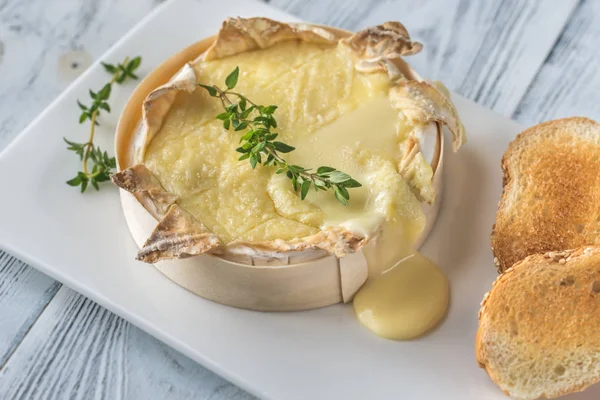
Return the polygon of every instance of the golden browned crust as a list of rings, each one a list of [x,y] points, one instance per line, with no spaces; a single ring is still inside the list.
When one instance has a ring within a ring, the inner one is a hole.
[[[137,198],[141,201],[143,206],[156,218],[158,219],[165,215],[170,207],[178,201],[178,196],[166,191],[155,176],[143,165],[143,164],[139,164],[111,175],[112,182],[117,186],[133,194],[138,195]]]
[[[364,29],[347,38],[341,40],[340,42],[350,47],[360,60],[355,67],[362,72],[372,72],[385,68],[393,79],[397,78],[400,74],[393,62],[405,55],[412,55],[421,51],[423,47],[421,43],[412,41],[406,29],[401,23],[395,21],[391,21],[377,26]]]
[[[213,60],[252,50],[265,48],[286,40],[296,39],[310,42],[335,44],[347,37],[346,43],[357,56],[356,67],[358,71],[370,72],[375,69],[386,70],[394,83],[406,88],[410,81],[398,78],[398,71],[394,64],[401,55],[413,54],[421,50],[421,45],[411,40],[404,27],[395,21],[361,31],[353,35],[335,34],[326,28],[307,24],[286,24],[264,18],[233,18],[225,21],[213,44],[201,57],[205,60]],[[285,253],[299,251],[322,250],[340,257],[358,250],[379,233],[379,229],[366,236],[361,236],[341,228],[328,228],[314,235],[289,241],[277,240],[271,242],[249,243],[232,243],[223,248],[225,252],[267,255],[274,257],[287,257]],[[143,162],[144,152],[149,143],[162,126],[163,121],[179,91],[193,91],[196,87],[196,78],[193,68],[188,64],[167,84],[153,91],[146,99],[143,106],[143,122],[136,146],[137,152],[134,158],[137,163]],[[424,102],[423,96],[434,95],[427,105],[433,107],[431,113],[408,112],[407,118],[417,117],[416,122],[424,124],[437,121],[449,124],[454,136],[458,135],[464,139],[464,131],[457,130],[460,123],[451,118],[457,118],[454,106],[435,88],[424,89],[419,98],[413,97],[412,102],[408,101],[413,109]],[[124,189],[135,193],[146,209],[152,212],[152,203],[159,201],[157,183],[162,194],[164,190],[155,177],[152,190],[139,188],[148,171],[136,166],[119,173],[127,176],[135,184],[125,185],[118,176],[114,180],[117,185]],[[147,247],[152,247],[152,257],[141,257],[145,261],[176,257],[178,250],[172,251],[164,246],[169,242],[153,234]],[[213,244],[213,238],[206,235],[204,226],[198,238],[194,237],[193,251],[213,251],[212,245],[199,243],[201,237]],[[157,219],[163,216],[166,210],[163,204],[153,207],[159,211]],[[192,224],[184,224],[185,233],[190,236]],[[420,150],[417,143],[410,154],[413,158]],[[174,232],[169,232],[169,239],[176,245]],[[402,93],[395,93],[395,100],[399,101]],[[170,221],[169,229],[178,225]],[[463,139],[455,148],[462,144]]]
[[[190,214],[175,204],[170,207],[168,211],[138,253],[137,260],[143,261],[149,263],[154,263],[165,259],[184,258],[205,253],[219,253],[222,248],[222,243],[218,237],[210,231]]]
[[[285,241],[283,240],[278,240],[267,242],[254,242],[250,243],[244,242],[234,242],[229,246],[234,252],[236,248],[241,246],[255,251],[259,254],[269,254],[274,251],[282,253],[321,249],[338,257],[342,257],[355,252],[368,243],[371,238],[375,236],[379,232],[374,232],[371,237],[360,237],[353,233],[338,227],[324,229],[314,235],[302,238]]]
[[[301,23],[286,24],[266,18],[229,18],[224,21],[214,43],[202,56],[204,60],[210,61],[248,51],[267,48],[280,42],[297,39],[309,42],[318,43],[333,44],[337,42],[338,38],[326,29],[313,25]]]
[[[161,129],[163,121],[170,109],[178,92],[183,91],[191,92],[195,90],[197,86],[195,73],[192,67],[186,64],[168,83],[152,91],[146,98],[143,104],[141,135],[137,138],[140,142],[136,144],[136,153],[134,157],[135,162],[142,162],[147,147],[154,136]]]
[[[587,246],[570,250],[531,255],[518,262],[497,278],[490,291],[484,296],[479,314],[479,328],[477,332],[475,346],[477,362],[506,394],[520,398],[552,398],[583,390],[599,381],[598,366],[589,364],[588,356],[593,360],[600,350],[600,247]],[[535,388],[541,395],[528,397],[511,382],[507,381],[512,375],[516,380],[523,371],[515,370],[523,365],[538,368],[529,373],[545,382],[544,386]]]
[[[412,41],[406,29],[401,23],[394,21],[387,22],[381,25],[364,29],[348,37],[341,37],[339,33],[334,33],[326,28],[311,24],[301,23],[283,23],[266,18],[258,18],[230,18],[224,21],[215,41],[201,57],[207,61],[219,59],[244,52],[267,48],[284,41],[291,40],[301,40],[306,42],[328,44],[335,44],[339,42],[349,47],[357,57],[356,69],[364,73],[386,70],[393,80],[401,76],[400,72],[394,62],[406,55],[412,55],[421,51],[422,47],[420,43]]]
[[[140,251],[137,259],[151,263],[168,258],[183,258],[207,252],[223,252],[252,254],[277,258],[279,253],[284,253],[311,250],[322,250],[340,257],[356,251],[366,244],[373,237],[377,235],[378,231],[367,237],[360,236],[340,228],[328,228],[314,235],[289,241],[279,240],[268,242],[234,242],[225,247],[218,237],[190,214],[177,205],[178,196],[165,191],[156,177],[142,163],[118,172],[112,176],[113,183],[122,189],[139,196],[138,199],[151,214],[160,221],[157,227]]]
[[[466,143],[466,135],[464,127],[460,120],[456,109],[448,97],[434,85],[424,81],[407,81],[409,80],[398,83],[391,89],[389,95],[392,106],[399,112],[403,114],[408,120],[425,124],[432,121],[439,122],[447,126],[452,135],[452,143],[453,151],[457,151],[460,147]]]
[[[575,117],[547,122],[525,130],[510,144],[502,159],[503,181],[504,190],[499,204],[491,239],[495,263],[500,273],[530,254],[573,248],[589,244],[600,244],[600,208],[598,204],[600,197],[600,124],[586,118]]]
[[[410,121],[424,124],[434,121],[446,125],[452,135],[453,150],[457,151],[466,141],[465,129],[459,119],[457,111],[445,92],[439,89],[436,85],[421,81],[402,80],[397,82],[395,86],[390,89],[389,96],[392,107]],[[421,151],[417,137],[415,136],[417,132],[413,130],[409,135],[402,159],[399,166],[399,170],[405,181],[410,182],[410,177],[414,172],[416,157]],[[432,204],[435,199],[435,191],[431,185],[411,186],[411,188],[419,200]]]

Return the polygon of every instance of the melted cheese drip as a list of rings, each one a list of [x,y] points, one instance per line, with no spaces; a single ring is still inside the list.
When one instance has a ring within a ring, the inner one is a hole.
[[[398,340],[404,340],[416,338],[436,326],[446,313],[449,300],[449,283],[443,272],[432,262],[417,252],[402,261],[390,270],[377,278],[371,279],[361,288],[354,298],[354,308],[360,322],[369,329],[381,337]]]
[[[397,171],[403,142],[413,127],[405,123],[391,107],[387,97],[390,83],[386,73],[363,74],[356,71],[348,49],[343,46],[319,45],[290,40],[267,49],[249,52],[210,62],[200,61],[194,66],[199,83],[222,83],[230,71],[239,65],[241,73],[236,90],[257,103],[279,105],[275,115],[281,140],[297,148],[286,156],[289,162],[311,168],[326,165],[342,170],[361,182],[363,187],[350,189],[350,205],[346,208],[335,199],[332,192],[310,192],[306,200],[302,202],[285,176],[274,174],[275,168],[258,166],[254,171],[247,161],[237,161],[240,133],[224,130],[220,121],[213,118],[222,111],[221,103],[202,90],[178,95],[161,129],[150,143],[144,161],[167,190],[180,196],[179,204],[227,243],[238,241],[258,242],[279,239],[288,240],[311,235],[326,227],[342,226],[360,235],[374,236],[383,223],[390,232],[382,236],[380,241],[395,247],[398,241],[414,243],[414,232],[421,232],[425,220],[421,205]],[[399,258],[385,249],[385,260],[374,250],[369,257],[369,264],[383,265]]]
[[[367,261],[369,278],[373,279],[379,276],[393,267],[401,260],[414,253],[414,245],[421,234],[425,223],[424,219],[414,219],[399,216],[394,220],[388,222],[383,225],[381,233],[371,242],[365,246],[362,250]]]

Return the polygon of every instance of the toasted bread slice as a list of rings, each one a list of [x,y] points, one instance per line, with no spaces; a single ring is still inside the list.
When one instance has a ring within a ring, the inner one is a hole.
[[[485,369],[493,381],[506,393],[516,399],[527,399],[550,398],[582,390],[600,380],[600,247],[584,247],[579,249],[531,256],[516,264],[497,279],[492,289],[484,298],[479,315],[479,328],[476,340],[476,357],[479,365]]]
[[[499,205],[491,240],[494,259],[499,272],[503,272],[516,262],[532,254],[576,248],[585,245],[600,245],[600,124],[585,118],[576,117],[546,122],[530,128],[518,135],[505,152],[502,161],[504,191]]]

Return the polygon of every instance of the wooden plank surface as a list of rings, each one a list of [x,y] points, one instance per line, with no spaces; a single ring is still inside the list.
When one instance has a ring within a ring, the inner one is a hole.
[[[355,30],[395,18],[406,24],[413,36],[425,44],[425,52],[409,60],[425,77],[442,80],[453,90],[526,123],[573,113],[597,116],[600,112],[594,104],[600,83],[594,73],[600,62],[594,48],[600,14],[598,2],[588,1],[578,6],[576,1],[530,0],[477,1],[455,0],[396,1],[376,0],[270,0],[271,4],[308,20]],[[63,398],[101,399],[242,399],[250,396],[90,301],[46,277],[0,252],[0,398],[45,399]],[[84,0],[0,0],[0,150],[77,75],[160,1],[153,0]],[[569,70],[569,80],[562,77]]]
[[[0,367],[5,364],[27,334],[39,315],[54,296],[61,285],[55,281],[5,253],[0,252]]]
[[[0,151],[76,77],[134,24],[156,5],[156,1],[140,0],[120,5],[115,0],[96,2],[29,0],[0,0]],[[1,368],[37,317],[61,285],[0,251],[0,366]]]
[[[450,89],[506,116],[512,115],[535,75],[549,53],[577,3],[573,0],[556,2],[521,0],[487,1],[439,0],[431,1],[398,0],[394,1],[360,0],[272,0],[270,3],[307,20],[354,30],[381,23],[388,20],[398,20],[406,26],[412,38],[424,43],[424,50],[416,56],[407,57],[407,61],[425,78],[440,80]]]
[[[235,400],[252,399],[249,395],[143,332],[100,306],[63,286],[21,344],[20,349],[0,372],[0,393],[3,399],[45,400],[50,399],[112,400],[125,399],[226,399]]]
[[[243,399],[249,397],[244,392],[124,321],[66,288],[61,289],[61,294],[48,306],[60,288],[60,284],[0,251],[0,399],[137,399],[163,399],[167,398],[194,399]],[[159,4],[161,0],[76,0],[0,0],[0,151],[70,83],[145,15]],[[47,312],[37,319],[47,306]]]
[[[572,18],[522,101],[514,115],[515,119],[526,125],[530,125],[551,119],[572,116],[586,116],[596,120],[600,120],[600,58],[598,39],[600,35],[600,1],[583,1],[574,13]]]
[[[34,118],[87,67],[160,2],[156,0],[135,0],[131,1],[109,0],[96,1],[62,0],[5,0],[0,2],[0,97],[0,150]]]

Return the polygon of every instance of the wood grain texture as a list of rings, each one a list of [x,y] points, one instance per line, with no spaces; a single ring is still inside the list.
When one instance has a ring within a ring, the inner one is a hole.
[[[414,37],[425,44],[424,52],[408,60],[423,76],[444,81],[448,87],[505,115],[513,114],[523,123],[574,113],[597,116],[600,112],[595,103],[600,78],[593,76],[599,62],[595,47],[600,12],[598,3],[590,0],[576,8],[577,0],[507,0],[501,1],[469,0],[270,0],[271,4],[305,19],[353,30],[393,19],[404,22]],[[244,399],[252,397],[97,305],[57,283],[8,256],[0,252],[0,399],[123,399]],[[161,0],[0,0],[0,151],[80,73]],[[575,13],[569,25],[564,27],[574,9]],[[550,52],[560,33],[558,45]],[[542,65],[541,70],[532,85],[532,80]],[[563,79],[567,70],[570,79]]]
[[[143,332],[91,301],[63,286],[32,329],[10,361],[0,372],[0,397],[4,399],[42,400],[53,399],[109,400],[130,399],[211,399],[236,400],[253,399],[249,395]]]
[[[398,20],[406,26],[412,37],[424,44],[423,52],[415,56],[407,57],[407,61],[425,78],[441,80],[449,88],[468,98],[507,116],[512,115],[544,60],[550,51],[576,5],[576,0],[558,2],[525,0],[486,1],[452,0],[431,0],[418,2],[413,0],[381,1],[367,0],[272,0],[271,4],[311,21],[354,30],[381,23],[388,20]]]
[[[138,0],[121,4],[116,1],[86,1],[0,0],[0,87],[0,151],[76,77],[87,68],[94,58],[99,56],[145,14],[158,3],[153,0]],[[60,287],[58,283],[0,251],[0,368],[4,364],[36,318]]]
[[[110,0],[95,1],[61,0],[57,1],[37,0],[5,0],[0,3],[0,91],[0,150],[4,147],[65,88],[69,83],[89,66],[93,60],[100,56],[126,32],[159,3],[155,0],[134,0],[130,1]]]
[[[60,287],[60,284],[43,274],[38,272],[5,253],[0,252],[0,368],[4,365],[29,331],[39,315],[54,296]]]
[[[0,399],[166,399],[247,399],[251,397],[229,383],[92,302],[66,288],[48,305],[60,288],[60,284],[5,253],[0,251]],[[157,0],[135,0],[123,2],[117,0],[87,1],[0,0],[0,129],[0,151],[79,74],[161,1]],[[38,318],[47,306],[47,311]]]
[[[598,39],[600,35],[600,1],[587,0],[580,4],[561,36],[552,52],[546,60],[516,112],[514,118],[527,125],[535,124],[545,120],[571,116],[586,116],[600,121],[600,108],[599,104],[600,96],[600,53],[598,49]]]

